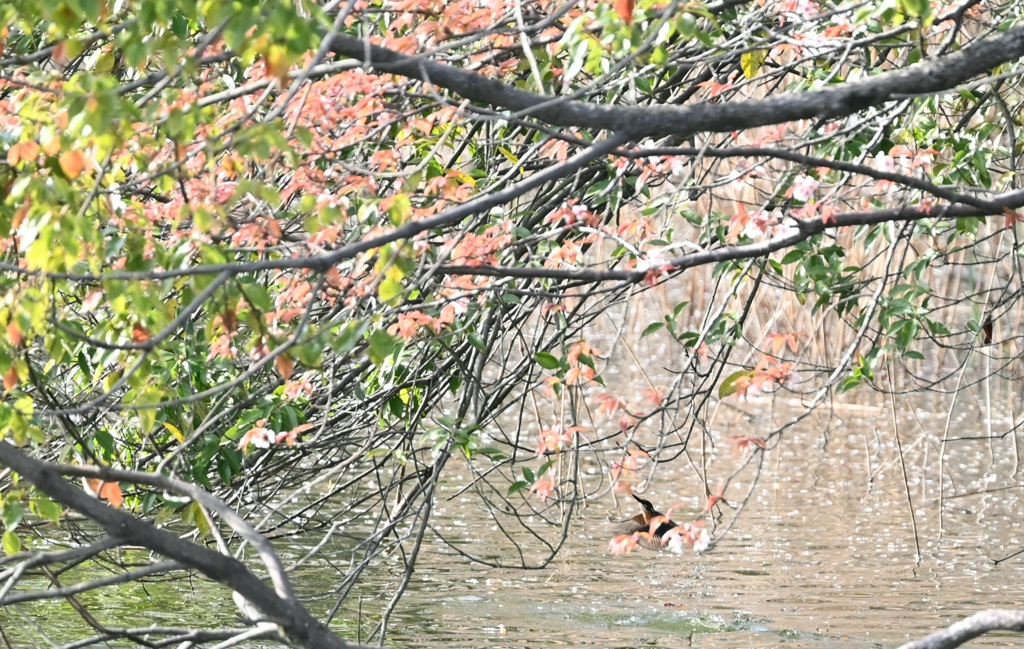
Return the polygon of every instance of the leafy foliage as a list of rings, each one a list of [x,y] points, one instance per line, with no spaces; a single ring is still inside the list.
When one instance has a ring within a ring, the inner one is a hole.
[[[732,442],[736,464],[699,475],[709,506],[686,529],[691,542],[710,546],[729,488],[750,457],[770,452],[787,423],[759,435],[718,435],[710,426],[716,401],[795,396],[808,410],[857,387],[881,388],[876,372],[899,365],[909,377],[949,375],[944,350],[996,349],[1007,376],[1020,374],[1016,320],[1021,302],[1018,165],[1020,18],[1012,6],[939,6],[920,0],[850,6],[801,0],[748,3],[378,1],[346,3],[155,0],[144,2],[10,0],[0,7],[0,371],[0,437],[62,463],[172,475],[222,495],[273,534],[299,534],[374,513],[378,527],[356,551],[365,562],[399,549],[412,571],[419,542],[430,528],[432,489],[454,479],[496,516],[523,566],[549,561],[577,504],[641,482],[646,470],[694,450],[694,432],[712,447]],[[113,506],[215,537],[207,513],[151,485],[101,481],[89,488]],[[60,521],[65,505],[13,480],[3,490],[4,552],[21,552],[23,520]],[[622,357],[631,357],[643,382],[620,384]],[[545,539],[541,557],[522,552],[519,534]],[[631,352],[648,344],[668,379]],[[289,497],[303,513],[284,517],[268,503]],[[657,303],[642,323],[617,315]],[[601,468],[593,477],[581,471],[584,454]],[[346,595],[363,569],[344,576]],[[552,525],[535,531],[532,514]]]

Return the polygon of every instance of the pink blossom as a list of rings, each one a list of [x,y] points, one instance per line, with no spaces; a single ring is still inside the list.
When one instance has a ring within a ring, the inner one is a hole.
[[[211,343],[208,358],[210,360],[217,358],[234,359],[238,357],[232,343],[232,338],[227,334],[223,334],[216,337]]]
[[[776,8],[779,13],[793,13],[797,14],[804,19],[809,19],[818,15],[819,9],[818,4],[810,0],[783,0],[777,4]]]
[[[284,385],[283,396],[289,399],[296,399],[302,397],[311,397],[313,393],[313,387],[307,375],[303,374],[301,377],[287,381]]]
[[[889,173],[894,173],[896,170],[895,160],[890,156],[881,153],[875,156],[875,168],[879,171]]]
[[[878,171],[886,173],[894,173],[896,169],[895,159],[889,155],[879,154],[875,156],[875,167]],[[882,179],[876,182],[877,190],[884,192],[890,192],[896,188],[895,184],[892,180]]]
[[[794,182],[791,189],[792,197],[799,201],[806,202],[812,199],[816,190],[819,185],[819,181],[802,173]]]
[[[246,432],[240,440],[237,446],[238,450],[247,450],[250,444],[258,448],[268,448],[276,442],[277,434],[272,430],[264,427],[265,420],[259,420],[257,425]]]

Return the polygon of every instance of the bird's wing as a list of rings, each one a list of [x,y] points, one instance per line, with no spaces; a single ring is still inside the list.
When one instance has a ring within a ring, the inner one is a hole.
[[[650,526],[644,519],[643,514],[639,514],[631,518],[621,522],[613,524],[613,531],[617,534],[632,534],[636,532],[648,531]]]

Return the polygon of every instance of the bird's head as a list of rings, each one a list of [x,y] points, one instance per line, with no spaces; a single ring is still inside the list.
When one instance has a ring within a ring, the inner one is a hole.
[[[631,494],[634,499],[640,504],[643,509],[643,514],[646,522],[657,516],[661,516],[662,514],[656,510],[650,502],[635,495],[636,494]]]

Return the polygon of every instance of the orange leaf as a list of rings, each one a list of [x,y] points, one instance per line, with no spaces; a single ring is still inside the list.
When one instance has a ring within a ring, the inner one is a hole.
[[[68,45],[66,40],[63,40],[55,44],[51,54],[51,58],[53,62],[61,66],[62,66],[68,62]]]
[[[22,158],[28,160],[34,160],[38,157],[40,150],[39,144],[33,140],[22,142]]]
[[[294,445],[299,434],[314,427],[312,423],[307,422],[299,425],[286,433],[281,433],[277,434],[275,442],[279,444],[283,442],[289,445]]]
[[[79,176],[86,167],[86,158],[83,152],[76,150],[71,150],[61,154],[58,161],[59,165],[66,176],[73,180]]]
[[[39,146],[35,141],[29,140],[28,141],[20,142],[10,147],[7,156],[7,161],[9,165],[13,166],[17,165],[20,161],[32,161],[38,156],[39,150]]]
[[[21,346],[24,341],[24,338],[17,324],[12,319],[7,326],[7,335],[12,346],[17,347]]]
[[[266,229],[273,241],[275,243],[281,240],[283,236],[283,232],[278,221],[272,217],[267,219],[266,225]]]
[[[115,508],[120,508],[123,503],[123,494],[118,482],[107,482],[100,479],[86,478],[86,491],[95,497],[106,501]]]
[[[700,87],[709,88],[708,98],[714,98],[720,95],[724,92],[734,87],[733,84],[728,82],[722,83],[713,80],[709,80],[696,84]]]
[[[221,322],[226,331],[231,332],[237,331],[238,327],[238,320],[237,315],[234,309],[229,307],[221,314]]]
[[[635,5],[635,0],[616,0],[615,5],[615,10],[621,20],[628,24],[631,24]]]
[[[279,354],[275,360],[275,366],[282,377],[287,381],[291,376],[294,369],[294,362],[287,354]]]
[[[735,242],[751,220],[752,216],[746,209],[744,204],[739,202],[735,204],[735,210],[733,215],[730,219],[729,230],[726,238],[731,242]]]
[[[3,380],[4,387],[6,391],[10,391],[17,386],[19,379],[16,368],[12,365],[4,375]]]
[[[53,156],[58,154],[60,150],[61,144],[60,138],[54,134],[48,134],[42,141],[42,149],[45,154],[49,156]]]
[[[26,197],[22,205],[15,213],[12,219],[11,226],[11,232],[17,231],[30,210],[32,203],[30,198]]]
[[[132,330],[132,338],[134,343],[143,343],[150,339],[150,333],[139,323],[134,323]]]

